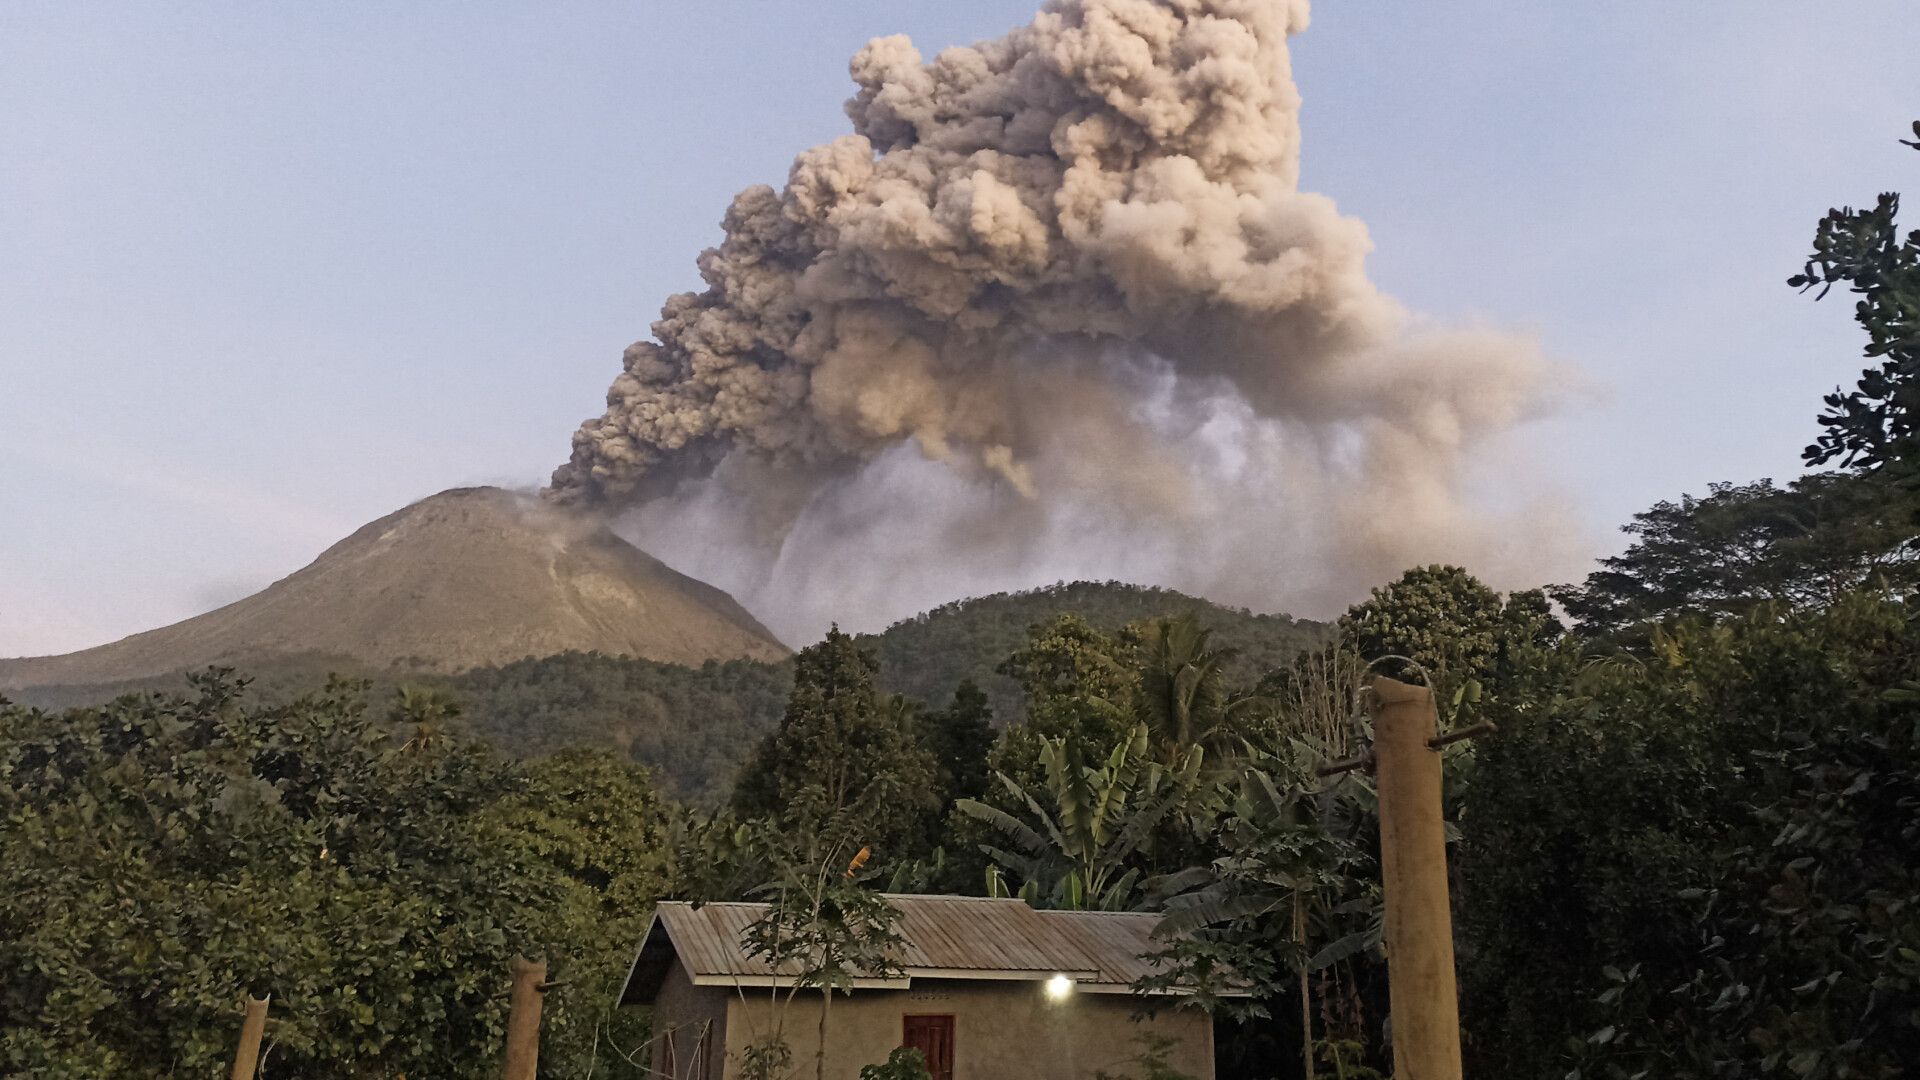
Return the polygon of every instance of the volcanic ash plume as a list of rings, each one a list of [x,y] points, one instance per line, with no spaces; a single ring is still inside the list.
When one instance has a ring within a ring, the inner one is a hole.
[[[759,555],[728,587],[777,594],[797,542],[832,547],[885,538],[860,564],[867,579],[888,577],[874,561],[990,551],[1002,573],[1049,573],[1065,543],[1081,562],[1121,548],[1133,554],[1109,565],[1138,572],[1139,532],[1206,538],[1210,575],[1241,577],[1240,551],[1260,551],[1265,592],[1245,602],[1328,602],[1415,559],[1481,556],[1493,536],[1515,541],[1511,525],[1475,526],[1458,504],[1463,454],[1532,410],[1549,371],[1530,342],[1487,331],[1415,331],[1403,309],[1366,280],[1367,229],[1321,195],[1298,191],[1298,103],[1285,40],[1308,23],[1305,0],[1053,0],[1029,27],[925,61],[904,36],[875,39],[853,58],[852,134],[800,154],[782,192],[761,185],[741,192],[724,218],[725,240],[699,260],[707,291],[669,299],[649,341],[629,347],[603,417],[583,423],[547,494],[560,502],[620,510],[644,504],[633,526],[668,548],[675,522],[730,536]],[[1398,518],[1386,528],[1365,499],[1398,501]],[[968,530],[939,526],[963,503]],[[939,475],[899,457],[909,444]],[[1272,545],[1288,545],[1279,579]]]

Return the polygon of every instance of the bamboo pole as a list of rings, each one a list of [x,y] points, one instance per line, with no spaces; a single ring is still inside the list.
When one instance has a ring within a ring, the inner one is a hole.
[[[232,1080],[254,1080],[258,1069],[259,1052],[268,1012],[270,998],[256,998],[248,994],[240,1040],[231,1075]]]
[[[544,960],[532,960],[516,955],[512,961],[512,984],[503,1076],[504,1080],[535,1080],[537,1063],[541,1007],[547,966]]]
[[[1377,675],[1371,682],[1379,808],[1395,1080],[1459,1080],[1462,1076],[1457,996],[1442,810],[1440,756],[1430,744],[1436,738],[1437,714],[1431,691]]]

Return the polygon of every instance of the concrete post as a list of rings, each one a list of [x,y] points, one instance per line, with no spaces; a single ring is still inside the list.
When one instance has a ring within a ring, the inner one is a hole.
[[[1457,997],[1442,808],[1440,754],[1428,744],[1436,737],[1437,713],[1430,690],[1376,675],[1370,682],[1379,809],[1395,1080],[1459,1080],[1462,1076]]]
[[[544,960],[530,961],[521,956],[514,956],[512,963],[512,983],[503,1075],[504,1080],[535,1080],[543,993],[541,988],[546,978],[547,966]]]
[[[254,1080],[257,1073],[259,1053],[268,1011],[270,998],[255,998],[249,995],[247,1000],[240,1041],[231,1076],[233,1080]]]

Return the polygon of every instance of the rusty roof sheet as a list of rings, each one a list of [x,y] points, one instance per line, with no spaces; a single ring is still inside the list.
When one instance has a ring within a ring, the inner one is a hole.
[[[901,913],[896,928],[905,942],[896,956],[905,978],[858,980],[856,986],[905,987],[913,977],[1023,980],[1066,974],[1089,991],[1121,991],[1153,968],[1142,956],[1162,947],[1149,936],[1161,917],[1157,914],[1034,910],[1022,900],[956,896],[889,895],[885,898]],[[757,983],[792,978],[797,972],[788,965],[775,974],[764,962],[749,958],[740,944],[746,928],[767,911],[765,904],[661,902],[621,1000],[650,1001],[668,962],[665,949],[675,954],[697,984],[731,984],[745,979]]]

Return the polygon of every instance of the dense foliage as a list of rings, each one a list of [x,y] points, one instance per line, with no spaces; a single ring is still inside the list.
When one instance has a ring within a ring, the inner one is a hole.
[[[881,700],[873,685],[877,662],[850,637],[834,628],[823,641],[802,651],[796,659],[793,695],[778,728],[763,739],[740,776],[733,797],[733,808],[743,816],[772,820],[787,834],[811,835],[846,812],[856,814],[862,827],[858,840],[888,858],[902,858],[921,850],[929,820],[942,803],[936,784],[940,764],[916,736],[908,711]]]
[[[532,757],[574,745],[609,746],[626,752],[635,760],[652,768],[675,797],[706,806],[724,801],[748,749],[778,722],[793,680],[791,664],[769,664],[746,660],[711,662],[696,668],[638,659],[572,652],[464,673],[443,683],[465,705],[470,731],[511,754]]]
[[[1899,209],[1899,195],[1883,192],[1872,210],[1833,209],[1818,225],[1812,253],[1803,271],[1788,282],[1804,290],[1819,285],[1823,297],[1834,284],[1845,283],[1857,297],[1856,319],[1867,334],[1866,356],[1880,360],[1879,366],[1864,371],[1853,393],[1836,392],[1825,399],[1828,411],[1819,418],[1825,430],[1803,453],[1809,464],[1822,464],[1837,458],[1845,465],[1889,473],[1906,484],[1920,478],[1920,229],[1901,237],[1894,222]],[[1920,151],[1920,120],[1912,127],[1917,140],[1901,142]]]
[[[1660,502],[1623,528],[1636,538],[1626,552],[1606,559],[1582,584],[1556,587],[1552,594],[1584,630],[1614,633],[1685,612],[1716,617],[1742,615],[1763,604],[1811,610],[1832,602],[1844,593],[1863,586],[1899,592],[1920,585],[1919,504],[1913,491],[1873,476],[1851,473],[1823,473],[1804,476],[1782,488],[1765,479],[1746,485],[1713,484],[1707,497]]]
[[[1503,734],[1481,750],[1467,804],[1459,904],[1470,1027],[1483,1070],[1516,1077],[1583,1065],[1590,1075],[1705,1077],[1779,1075],[1880,1077],[1920,1056],[1920,859],[1914,856],[1920,793],[1912,681],[1920,664],[1920,629],[1904,604],[1855,595],[1815,613],[1783,615],[1768,608],[1717,626],[1694,620],[1655,634],[1649,654],[1594,662],[1574,643],[1535,658],[1526,689],[1496,708]]]
[[[709,807],[726,801],[734,775],[755,741],[778,722],[792,681],[791,664],[736,660],[691,667],[622,656],[569,652],[449,675],[369,666],[347,657],[301,655],[248,657],[243,666],[251,680],[249,698],[262,704],[287,705],[334,675],[366,681],[369,700],[386,700],[405,690],[439,690],[459,704],[462,731],[487,740],[504,754],[534,758],[570,746],[598,746],[615,750],[652,769],[663,788],[678,798]],[[181,673],[117,684],[35,687],[17,694],[22,703],[51,709],[100,704],[129,692],[186,693],[188,674]]]
[[[943,704],[961,682],[971,679],[987,693],[1002,723],[1021,720],[1026,704],[1018,675],[997,671],[1006,658],[1026,645],[1029,627],[1067,615],[1077,616],[1091,627],[1110,634],[1133,622],[1191,614],[1212,631],[1214,646],[1233,651],[1224,668],[1230,683],[1251,684],[1262,672],[1291,660],[1299,651],[1322,644],[1330,633],[1326,624],[1226,607],[1171,590],[1110,582],[1079,582],[957,601],[895,624],[870,644],[881,662],[881,686],[935,704]]]
[[[206,676],[191,697],[147,695],[57,716],[9,706],[0,729],[7,815],[0,825],[0,963],[31,974],[0,989],[7,1071],[44,1076],[125,1076],[154,1061],[180,1071],[216,1068],[228,1053],[243,992],[275,994],[274,1062],[310,1076],[477,1075],[496,1068],[509,954],[547,954],[564,985],[548,999],[542,1066],[550,1075],[620,1075],[637,1067],[648,1021],[611,1005],[654,898],[794,897],[807,911],[762,944],[819,950],[824,972],[886,934],[873,888],[1018,892],[1041,906],[1166,909],[1169,938],[1160,980],[1198,990],[1183,1001],[1221,1013],[1221,1077],[1390,1073],[1373,795],[1363,774],[1321,780],[1313,770],[1367,733],[1355,692],[1367,656],[1407,655],[1453,690],[1442,705],[1498,721],[1498,738],[1448,750],[1446,807],[1459,835],[1456,902],[1467,1052],[1480,1076],[1886,1077],[1920,1052],[1919,770],[1913,756],[1920,695],[1920,625],[1885,590],[1843,593],[1830,601],[1676,610],[1632,635],[1563,635],[1534,593],[1496,594],[1455,567],[1413,569],[1347,613],[1339,639],[1242,684],[1230,681],[1203,625],[1164,617],[1103,631],[1071,613],[1036,623],[1001,667],[1022,686],[1026,719],[994,737],[984,693],[963,689],[943,711],[877,689],[875,656],[838,631],[798,656],[780,723],[759,742],[724,814],[681,810],[654,789],[646,769],[608,751],[573,747],[521,765],[463,737],[458,697],[435,687],[407,689],[376,719],[347,684],[283,706],[252,705],[230,678]],[[794,926],[830,927],[841,910],[851,937],[805,942]]]
[[[1516,669],[1516,651],[1558,637],[1564,629],[1552,613],[1543,593],[1535,589],[1502,596],[1459,567],[1434,565],[1406,571],[1399,580],[1373,590],[1369,599],[1350,608],[1340,621],[1342,644],[1386,675],[1427,682],[1449,695],[1458,690],[1496,685]]]
[[[0,986],[0,1059],[9,1075],[81,1077],[214,1072],[229,1055],[243,992],[274,995],[271,1061],[305,1076],[492,1075],[501,1038],[508,956],[543,953],[585,977],[581,994],[555,994],[550,1024],[556,1066],[592,1054],[609,949],[629,949],[593,911],[601,894],[631,908],[650,902],[647,823],[652,807],[642,776],[612,765],[591,782],[611,798],[598,830],[586,830],[597,800],[581,791],[565,817],[536,822],[526,809],[564,787],[562,764],[531,776],[484,747],[423,728],[402,742],[363,714],[357,687],[341,684],[285,707],[250,707],[240,682],[212,672],[190,697],[129,697],[102,708],[55,715],[0,707]]]
[[[286,705],[335,673],[367,680],[377,701],[407,686],[444,688],[462,705],[464,730],[515,756],[535,757],[575,745],[608,746],[651,768],[663,789],[679,799],[708,808],[727,802],[735,775],[759,739],[778,725],[792,682],[792,664],[736,660],[689,667],[634,658],[574,652],[486,667],[451,676],[372,668],[340,656],[260,656],[246,660],[254,700]],[[1017,679],[996,669],[1025,644],[1028,626],[1073,612],[1109,635],[1132,621],[1195,613],[1226,655],[1222,666],[1229,683],[1244,684],[1327,637],[1326,625],[1279,615],[1256,615],[1167,590],[1109,582],[1080,582],[951,603],[859,640],[880,662],[876,687],[945,710],[961,685],[970,681],[986,700],[968,707],[1002,725],[1022,718],[1027,704]],[[48,709],[97,704],[128,691],[184,692],[184,673],[119,684],[32,688],[19,699]]]

